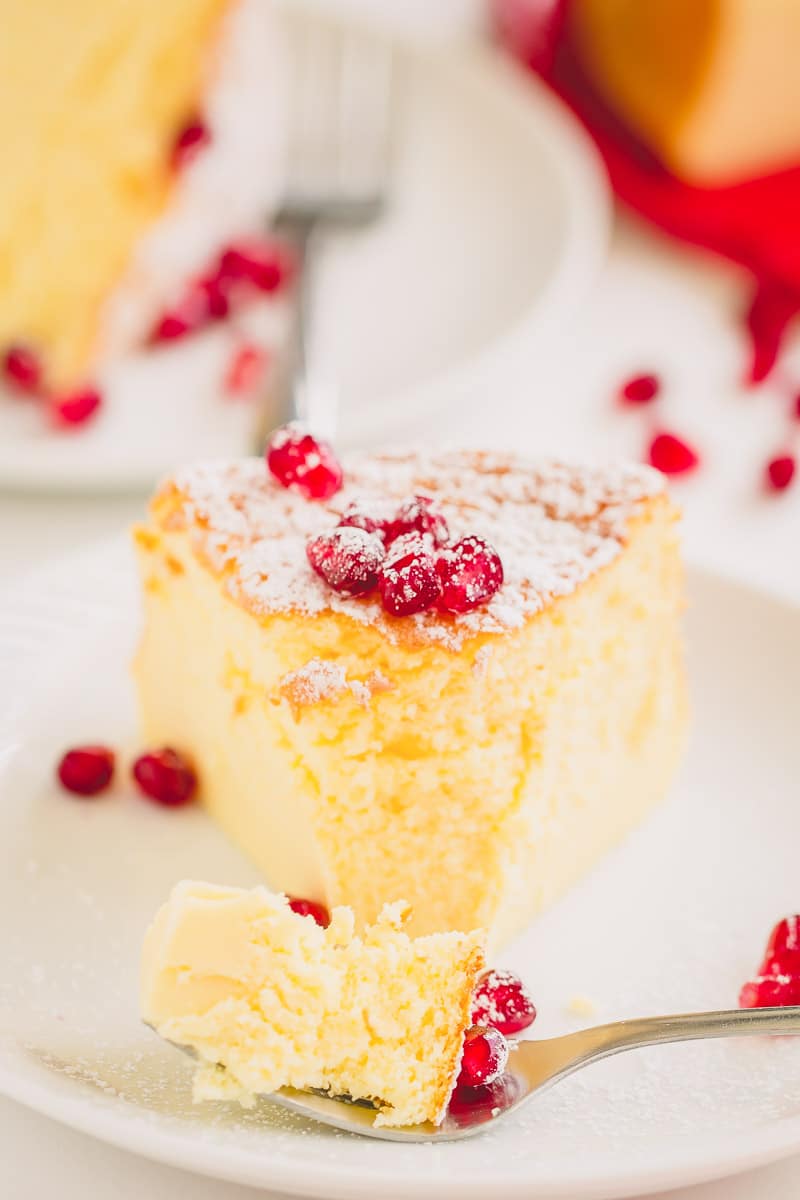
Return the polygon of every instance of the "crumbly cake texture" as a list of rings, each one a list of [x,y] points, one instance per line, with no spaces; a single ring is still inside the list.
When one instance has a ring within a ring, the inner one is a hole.
[[[282,1087],[313,1088],[372,1101],[378,1106],[377,1125],[406,1125],[441,1121],[457,1075],[475,982],[484,965],[483,933],[442,933],[411,940],[402,928],[407,906],[401,901],[385,907],[375,923],[356,936],[352,910],[336,908],[325,931],[310,918],[292,913],[285,898],[260,888],[249,891],[186,881],[177,885],[147,932],[142,961],[142,1014],[164,1038],[195,1050],[198,1060],[194,1091],[196,1099],[238,1099],[245,1104]]]
[[[687,722],[680,625],[682,586],[675,511],[659,474],[642,466],[595,468],[478,452],[415,453],[400,451],[345,462],[345,487],[326,503],[310,502],[270,480],[261,460],[203,464],[181,471],[156,494],[149,524],[136,532],[147,616],[136,667],[145,739],[175,745],[195,758],[207,810],[260,867],[273,886],[331,904],[350,903],[360,921],[375,920],[384,902],[404,895],[413,906],[412,932],[486,927],[494,945],[504,942],[581,875],[663,796],[680,756]],[[313,573],[304,555],[307,538],[332,527],[350,502],[380,511],[416,492],[433,497],[455,538],[474,532],[494,545],[502,558],[506,583],[486,606],[455,616],[432,611],[399,619],[386,615],[377,599],[340,597]]]

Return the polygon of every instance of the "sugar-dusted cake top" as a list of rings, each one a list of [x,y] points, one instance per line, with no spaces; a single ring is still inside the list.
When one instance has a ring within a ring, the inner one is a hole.
[[[331,610],[380,627],[390,638],[439,643],[455,650],[469,637],[483,633],[501,633],[518,627],[555,598],[568,594],[591,575],[614,559],[625,543],[629,523],[650,499],[664,492],[664,477],[649,467],[632,464],[600,467],[531,460],[504,453],[473,451],[416,452],[404,450],[346,459],[344,486],[327,501],[311,501],[281,486],[268,475],[262,458],[200,463],[180,470],[161,490],[155,501],[155,517],[166,527],[187,530],[195,551],[213,570],[225,573],[229,593],[257,615],[291,611],[312,615]],[[485,606],[457,615],[428,611],[400,619],[385,615],[376,597],[346,597],[330,591],[307,562],[306,545],[310,538],[333,527],[346,507],[355,501],[379,511],[416,493],[432,497],[448,523],[452,535],[476,534],[493,544],[502,560],[506,582]]]

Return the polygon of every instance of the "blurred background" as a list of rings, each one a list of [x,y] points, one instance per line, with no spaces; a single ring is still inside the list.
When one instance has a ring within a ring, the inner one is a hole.
[[[686,508],[689,554],[795,594],[800,578],[786,562],[797,509],[793,486],[799,413],[800,363],[792,326],[800,300],[800,109],[796,65],[800,9],[792,0],[448,0],[435,6],[382,0],[321,0],[313,5],[242,0],[143,0],[140,4],[4,0],[0,64],[6,170],[0,205],[0,514],[5,530],[4,572],[31,566],[57,548],[114,530],[135,515],[152,484],[180,459],[249,453],[304,391],[308,418],[347,447],[434,437],[583,457],[625,456],[649,460],[672,475]]]

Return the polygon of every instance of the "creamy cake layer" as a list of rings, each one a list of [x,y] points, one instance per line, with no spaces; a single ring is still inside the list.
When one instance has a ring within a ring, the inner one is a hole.
[[[475,982],[484,964],[481,934],[442,934],[411,940],[401,928],[406,907],[402,902],[387,907],[362,937],[355,935],[353,913],[345,908],[334,909],[330,926],[324,931],[310,917],[293,914],[284,898],[260,888],[248,891],[186,881],[176,886],[147,933],[142,960],[142,1015],[164,1038],[193,1049],[200,1060],[195,1079],[196,1099],[239,1099],[245,1102],[283,1087],[314,1088],[378,1103],[377,1124],[400,1125],[441,1120],[457,1075]]]

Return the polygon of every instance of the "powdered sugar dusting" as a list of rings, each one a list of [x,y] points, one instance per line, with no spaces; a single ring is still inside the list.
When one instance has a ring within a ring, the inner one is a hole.
[[[639,464],[594,467],[551,461],[536,462],[508,454],[475,451],[415,452],[405,450],[358,457],[345,462],[345,486],[326,502],[310,502],[270,480],[262,459],[202,463],[183,469],[163,488],[157,513],[165,526],[187,528],[195,550],[214,571],[225,572],[229,594],[259,615],[290,611],[312,615],[331,610],[380,628],[389,639],[436,643],[456,651],[471,636],[515,629],[557,597],[572,593],[583,581],[615,558],[626,541],[628,524],[646,500],[665,491],[663,475]],[[307,539],[332,528],[343,511],[354,502],[364,511],[385,508],[387,498],[398,503],[415,493],[430,495],[447,521],[453,539],[476,533],[497,549],[503,563],[505,584],[485,606],[455,616],[429,611],[398,619],[385,615],[376,597],[358,598],[336,595],[315,575],[306,558]]]
[[[386,690],[386,680],[377,672],[373,674],[381,678],[373,690],[370,677],[365,681],[349,680],[344,669],[340,664],[315,657],[301,667],[283,676],[279,684],[279,691],[289,702],[296,713],[301,709],[328,700],[336,699],[347,690],[363,705],[368,705],[374,690]]]

